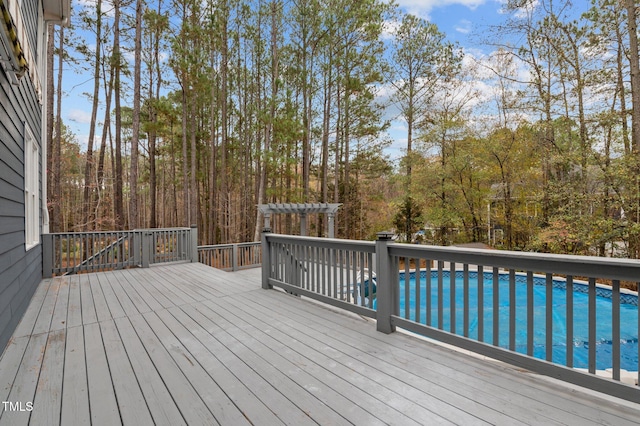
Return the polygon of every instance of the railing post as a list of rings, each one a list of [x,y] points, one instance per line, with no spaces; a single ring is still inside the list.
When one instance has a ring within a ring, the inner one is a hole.
[[[42,235],[43,244],[42,247],[43,269],[43,278],[51,278],[53,274],[53,261],[54,257],[53,248],[53,235],[48,233]]]
[[[142,260],[141,255],[143,250],[142,247],[142,231],[134,230],[133,233],[133,265],[142,265]],[[118,237],[116,235],[116,240]]]
[[[152,239],[152,233],[144,229],[141,233],[142,258],[141,264],[142,268],[148,268],[150,264]]]
[[[268,227],[264,227],[262,233],[261,241],[262,255],[262,289],[270,289],[273,287],[269,284],[270,270],[271,272],[270,255],[269,244],[267,240],[268,233],[272,230]]]
[[[190,242],[191,246],[190,250],[191,254],[191,262],[194,263],[199,261],[198,256],[198,247],[197,249],[198,243],[197,239],[198,235],[197,230],[197,225],[193,224],[190,229]]]
[[[239,247],[237,243],[233,243],[235,244],[232,244],[232,270],[233,272],[238,271],[239,266],[238,263],[238,253]]]
[[[391,322],[391,317],[395,312],[396,299],[394,286],[395,280],[392,279],[391,272],[391,258],[388,251],[388,245],[392,240],[393,233],[387,232],[380,232],[376,234],[378,238],[375,243],[376,255],[377,312],[377,330],[384,333],[388,334],[395,331],[395,327]]]

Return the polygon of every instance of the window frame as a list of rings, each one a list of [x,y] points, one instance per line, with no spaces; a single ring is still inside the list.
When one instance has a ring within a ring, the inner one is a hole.
[[[40,163],[40,148],[34,135],[27,123],[25,121],[24,128],[24,192],[25,196],[24,200],[25,220],[25,250],[27,251],[39,245],[41,241],[40,236]]]

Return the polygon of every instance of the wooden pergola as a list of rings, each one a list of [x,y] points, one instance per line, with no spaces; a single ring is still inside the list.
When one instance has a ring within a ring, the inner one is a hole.
[[[268,204],[262,204],[258,205],[258,209],[264,214],[264,229],[270,229],[270,219],[272,214],[284,213],[287,214],[298,214],[300,217],[300,236],[307,236],[307,214],[327,214],[328,220],[328,238],[335,238],[334,223],[335,214],[342,203],[302,203],[298,204],[290,203],[270,203]]]

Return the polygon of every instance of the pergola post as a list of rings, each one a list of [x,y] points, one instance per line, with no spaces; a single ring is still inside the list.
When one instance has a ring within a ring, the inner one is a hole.
[[[269,229],[271,228],[270,223],[270,219],[271,213],[269,212],[264,212],[263,210],[264,218],[264,224],[263,229]]]
[[[307,236],[307,213],[305,212],[301,212],[300,215],[300,235],[303,236]]]
[[[334,229],[335,223],[334,218],[335,220],[335,213],[331,212],[327,214],[328,218],[328,238],[335,238],[335,233]]]

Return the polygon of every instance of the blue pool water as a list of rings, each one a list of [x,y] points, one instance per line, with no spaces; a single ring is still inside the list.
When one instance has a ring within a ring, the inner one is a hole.
[[[634,295],[621,295],[620,320],[620,338],[621,368],[631,371],[638,371],[638,298]],[[612,305],[609,290],[599,288],[596,303],[596,369],[612,368],[612,332],[611,328]],[[588,368],[588,298],[586,285],[574,283],[573,300],[574,347],[573,366],[579,368]],[[553,314],[553,362],[566,364],[566,308],[567,294],[564,280],[554,280],[552,296]],[[534,357],[545,359],[546,284],[543,277],[536,277],[533,288],[534,300]],[[517,275],[515,289],[516,311],[516,350],[521,353],[527,353],[527,295],[526,276]],[[500,274],[498,290],[499,300],[499,345],[508,349],[509,339],[509,283],[507,274]],[[484,272],[483,292],[484,342],[493,343],[493,273]],[[425,271],[421,271],[420,284],[420,318],[416,319],[416,279],[412,271],[409,282],[409,312],[406,318],[426,325],[426,282]],[[469,337],[478,341],[478,288],[476,272],[469,272]],[[456,334],[463,335],[464,296],[462,271],[457,271],[455,280]],[[450,279],[448,271],[443,271],[443,330],[450,331]],[[431,282],[431,325],[438,328],[438,293],[437,272],[433,270]],[[400,315],[405,316],[406,298],[404,272],[400,278]]]

